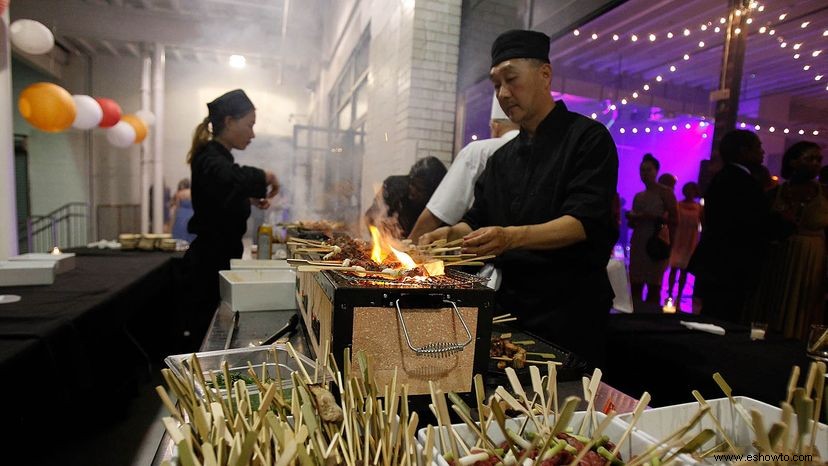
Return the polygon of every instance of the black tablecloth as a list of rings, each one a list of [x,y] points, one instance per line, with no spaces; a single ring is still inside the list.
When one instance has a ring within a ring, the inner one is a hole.
[[[785,390],[792,366],[799,365],[805,373],[810,362],[805,355],[805,343],[797,340],[785,339],[771,333],[763,341],[750,341],[748,328],[698,316],[684,314],[672,315],[631,314],[610,316],[608,330],[608,355],[604,370],[605,381],[626,393],[637,397],[646,389],[652,396],[652,407],[692,401],[691,391],[697,388],[705,398],[717,398],[725,396],[712,379],[712,374],[719,371],[732,388],[734,395],[744,395],[775,405],[785,397]],[[726,335],[721,336],[685,328],[680,324],[680,320],[718,324],[726,330]]]
[[[173,296],[176,287],[175,260],[180,254],[153,252],[78,251],[75,269],[57,276],[53,285],[46,286],[0,287],[0,294],[21,295],[22,301],[0,305],[0,395],[4,401],[4,417],[9,424],[25,429],[43,426],[44,419],[54,428],[62,427],[77,428],[79,415],[86,420],[90,415],[103,420],[126,408],[124,397],[135,383],[164,352],[171,352],[176,336],[176,301]]]

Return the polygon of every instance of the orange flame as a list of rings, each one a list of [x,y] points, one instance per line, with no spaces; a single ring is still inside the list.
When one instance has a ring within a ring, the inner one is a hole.
[[[384,258],[382,252],[381,235],[378,229],[374,226],[370,224],[369,229],[371,234],[372,240],[372,248],[371,257],[374,262],[378,264],[382,263]]]
[[[394,248],[393,246],[389,246],[391,250],[397,259],[402,265],[405,270],[409,270],[417,267],[416,262],[407,254]]]

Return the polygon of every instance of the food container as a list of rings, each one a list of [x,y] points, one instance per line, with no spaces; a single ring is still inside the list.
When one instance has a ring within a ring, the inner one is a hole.
[[[635,431],[651,441],[666,437],[685,425],[699,410],[699,403],[686,403],[657,408],[644,411],[636,424]],[[744,449],[746,453],[757,452],[753,446],[753,435],[752,430],[728,398],[706,400],[712,413],[718,420],[724,430],[737,447]],[[770,429],[771,425],[781,419],[782,409],[748,397],[736,396],[735,400],[744,407],[747,413],[755,409],[763,416],[766,431]],[[702,446],[701,450],[709,449],[724,441],[710,416],[705,415],[689,435],[695,435],[705,429],[711,429],[718,435]],[[816,444],[824,455],[828,441],[828,426],[820,424],[817,430],[817,439]],[[703,464],[719,464],[711,457],[702,461]],[[621,420],[627,420],[632,415],[622,415]]]
[[[0,286],[19,286],[50,285],[54,283],[56,272],[57,263],[53,261],[46,261],[38,260],[32,261],[20,260],[8,261],[0,261]]]
[[[75,253],[61,253],[57,254],[45,253],[26,253],[8,258],[11,261],[50,261],[55,263],[56,267],[56,273],[59,274],[75,269]]]
[[[257,387],[248,376],[248,362],[254,367],[258,377],[261,377],[262,365],[266,365],[267,376],[274,379],[279,376],[284,389],[288,390],[293,387],[291,373],[300,369],[300,364],[312,376],[314,372],[315,363],[305,356],[297,353],[298,360],[290,356],[286,345],[276,344],[268,346],[262,346],[196,353],[200,365],[208,385],[212,379],[212,374],[221,372],[222,365],[226,360],[231,377],[237,375],[242,376],[247,382],[247,388],[250,393],[258,393]],[[190,364],[192,353],[167,356],[165,360],[166,365],[172,370],[175,375],[186,380],[194,380],[194,385],[197,395],[203,398],[205,394],[205,389],[193,372]],[[279,372],[275,371],[277,363],[279,367]],[[221,394],[226,393],[222,385]]]
[[[291,270],[269,269],[252,269],[248,270],[238,270],[220,271],[220,292],[222,300],[230,305],[233,311],[287,310],[296,309],[295,287],[296,283],[295,273]]]
[[[290,270],[291,267],[286,260],[269,260],[247,259],[231,259],[230,264],[231,270],[256,269],[271,269]]]
[[[626,462],[632,457],[642,453],[655,443],[647,437],[633,431],[618,453]],[[608,436],[611,442],[615,443],[623,434],[629,425],[616,417],[602,433]],[[464,441],[467,445],[472,446],[476,444],[478,437],[466,424],[453,424],[452,426],[455,431]],[[449,451],[443,448],[437,427],[435,427],[433,438],[435,447],[440,455],[437,459],[437,463],[442,466],[449,466],[443,455]],[[503,443],[505,438],[500,428],[494,420],[487,429],[489,437],[497,444]],[[519,431],[527,417],[517,417],[506,420],[506,428],[516,432]],[[584,411],[574,413],[570,426],[573,430],[577,430],[585,415]],[[427,435],[427,429],[423,428],[418,431],[418,440],[422,445],[426,445]],[[595,412],[596,423],[601,423],[607,416],[600,412]],[[533,422],[529,422],[526,427],[526,432],[536,432]],[[587,431],[587,436],[591,435],[592,426],[589,422],[590,426]],[[680,457],[677,462],[684,463]],[[538,419],[543,419],[539,415]]]

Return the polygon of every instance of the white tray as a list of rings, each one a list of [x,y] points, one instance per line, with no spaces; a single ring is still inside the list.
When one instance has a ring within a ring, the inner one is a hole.
[[[62,253],[58,254],[44,253],[26,253],[8,258],[11,261],[47,261],[56,262],[56,273],[59,274],[75,269],[75,253]]]
[[[644,411],[636,424],[635,430],[651,441],[666,437],[685,425],[697,412],[700,404],[693,402],[682,404],[667,406]],[[745,454],[757,451],[752,445],[753,438],[751,429],[727,398],[706,400],[713,413],[736,446],[745,449]],[[748,412],[754,409],[761,413],[765,422],[766,432],[773,423],[781,419],[781,409],[760,401],[747,397],[738,396],[734,397]],[[691,433],[694,435],[708,428],[717,433],[716,437],[703,446],[702,450],[712,448],[724,440],[719,433],[710,417],[706,414]],[[828,426],[820,424],[818,428],[816,445],[824,456],[828,448]],[[719,464],[710,457],[700,462],[702,464]],[[631,415],[621,415],[621,419],[628,419]]]
[[[295,288],[295,273],[291,270],[269,269],[252,269],[250,270],[240,270],[220,271],[220,292],[222,300],[228,303],[234,311],[287,310],[296,308]]]
[[[642,453],[655,442],[643,435],[633,432],[618,452],[626,462],[632,457]],[[623,434],[629,424],[615,418],[603,432],[609,437],[611,442],[615,443]],[[479,437],[465,424],[452,424],[453,428],[468,445],[474,445]],[[505,440],[502,431],[493,420],[488,429],[488,436],[498,444]],[[448,466],[448,462],[443,458],[443,451],[438,430],[435,426],[434,439],[434,444],[440,455],[437,459],[437,463],[441,466]],[[525,417],[517,417],[506,420],[506,427],[517,432],[525,419]],[[585,412],[575,412],[569,426],[576,430],[580,425]],[[418,441],[424,446],[427,438],[427,428],[418,429]],[[596,412],[596,419],[599,424],[607,417],[602,413]],[[535,432],[534,425],[530,422],[526,428],[527,432]],[[683,456],[677,459],[677,464],[685,463]],[[591,435],[591,425],[587,432]]]
[[[0,286],[20,286],[49,285],[54,283],[56,271],[56,262],[52,261],[27,261],[18,260],[14,261],[0,261]]]

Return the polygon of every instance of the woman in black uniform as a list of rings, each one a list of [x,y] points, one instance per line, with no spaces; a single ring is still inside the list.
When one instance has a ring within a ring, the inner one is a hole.
[[[195,342],[200,342],[219,301],[219,270],[228,270],[231,258],[241,258],[243,250],[242,241],[252,204],[262,209],[269,208],[269,199],[278,194],[279,186],[276,176],[272,172],[235,164],[231,149],[244,150],[255,136],[253,130],[256,117],[254,105],[242,90],[233,90],[207,104],[209,114],[196,128],[187,161],[191,166],[193,216],[188,224],[188,231],[196,236],[185,256],[191,282],[190,311],[187,329]]]

